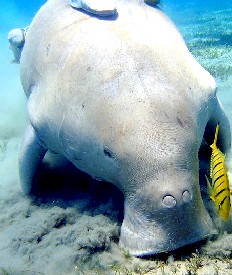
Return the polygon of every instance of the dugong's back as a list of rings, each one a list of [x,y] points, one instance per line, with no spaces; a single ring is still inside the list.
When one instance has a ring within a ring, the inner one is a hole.
[[[98,95],[106,90],[113,92],[130,93],[133,89],[133,92],[153,94],[157,91],[161,93],[167,87],[160,87],[158,83],[164,83],[166,79],[174,85],[178,85],[178,89],[181,94],[180,81],[184,90],[188,81],[188,87],[197,80],[203,87],[205,84],[205,72],[189,53],[181,37],[172,22],[159,10],[134,0],[123,0],[117,1],[117,16],[101,19],[70,7],[67,0],[49,0],[41,9],[30,26],[21,60],[21,79],[25,91],[28,97],[33,87],[42,82],[47,84],[46,89],[40,89],[39,93],[47,93],[54,89],[48,85],[57,85],[58,89],[63,79],[71,85],[75,83],[76,91],[69,87],[59,95],[60,99],[64,98],[64,102],[70,104],[69,99],[73,102],[72,92],[77,100],[77,91],[84,92],[87,97],[89,93]],[[42,95],[51,99],[53,95]],[[143,82],[146,88],[144,92]],[[117,85],[117,91],[113,90]],[[191,66],[191,72],[188,71]]]

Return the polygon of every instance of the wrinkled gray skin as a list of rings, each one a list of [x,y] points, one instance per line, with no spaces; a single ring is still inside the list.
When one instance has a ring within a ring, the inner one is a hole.
[[[35,175],[38,167],[48,149],[65,157],[77,167],[97,179],[111,182],[125,194],[125,213],[121,230],[120,245],[134,255],[146,255],[174,249],[204,239],[214,231],[213,224],[202,202],[199,185],[199,169],[198,152],[206,129],[205,138],[213,137],[216,123],[220,122],[219,140],[223,145],[222,150],[226,151],[230,146],[230,125],[216,96],[216,85],[211,75],[199,65],[189,52],[178,30],[162,11],[135,0],[120,0],[116,2],[118,15],[111,18],[101,19],[71,7],[66,0],[49,0],[40,10],[30,26],[21,59],[21,81],[28,99],[28,109],[30,122],[23,141],[19,158],[19,170],[22,188],[26,194],[30,194],[36,186]]]

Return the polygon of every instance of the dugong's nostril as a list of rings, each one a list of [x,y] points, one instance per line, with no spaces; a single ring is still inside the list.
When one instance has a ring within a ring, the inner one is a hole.
[[[185,203],[187,203],[191,201],[192,200],[192,196],[189,191],[185,190],[182,194],[182,198]]]
[[[163,197],[163,201],[162,202],[165,207],[170,208],[174,207],[175,206],[177,202],[175,198],[171,195],[167,195]],[[192,196],[190,192],[188,190],[184,190],[186,191],[183,191],[182,195],[182,199],[184,203],[187,203],[191,201],[192,200]]]
[[[163,205],[169,208],[174,207],[176,204],[176,200],[173,196],[169,195],[167,195],[163,197]]]

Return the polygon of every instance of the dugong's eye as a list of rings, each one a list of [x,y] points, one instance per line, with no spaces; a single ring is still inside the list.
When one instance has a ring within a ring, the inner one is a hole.
[[[107,146],[104,146],[104,147],[103,151],[106,156],[110,158],[115,158],[116,154],[111,151]]]

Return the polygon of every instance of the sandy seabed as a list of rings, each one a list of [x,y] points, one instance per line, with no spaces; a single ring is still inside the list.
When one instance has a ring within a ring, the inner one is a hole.
[[[45,171],[40,175],[45,187],[37,197],[25,197],[21,191],[18,175],[17,157],[19,145],[27,123],[26,100],[19,79],[19,65],[9,63],[12,58],[12,54],[8,49],[7,36],[8,28],[0,28],[0,38],[2,49],[0,56],[1,63],[0,70],[1,85],[0,96],[0,210],[0,274],[45,274],[49,275],[72,274],[195,274],[232,274],[232,222],[231,217],[225,225],[221,226],[222,221],[215,213],[213,206],[208,206],[214,218],[214,223],[224,228],[224,232],[213,239],[196,244],[194,246],[170,253],[145,259],[138,259],[119,249],[118,242],[123,215],[123,196],[116,188],[106,183],[96,182],[85,174],[79,173],[71,166],[65,163],[56,156],[50,155],[45,162]],[[218,95],[222,102],[231,123],[232,121],[232,28],[228,20],[232,10],[220,10],[213,13],[205,13],[188,24],[180,22],[180,28],[187,41],[189,48],[203,66],[207,68],[217,79],[218,87]],[[228,173],[232,183],[232,163],[228,158]],[[19,19],[18,25],[12,27],[24,27],[25,21]],[[213,19],[215,27],[213,33],[209,31]]]

